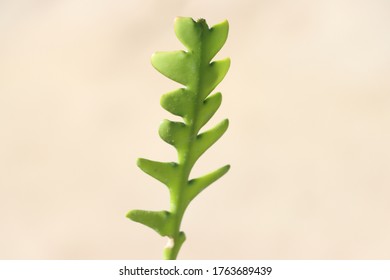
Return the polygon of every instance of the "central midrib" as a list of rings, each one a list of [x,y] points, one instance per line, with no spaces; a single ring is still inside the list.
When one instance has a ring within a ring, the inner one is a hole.
[[[203,102],[202,98],[203,94],[200,92],[202,81],[202,68],[206,67],[202,63],[202,52],[203,32],[205,27],[202,23],[200,27],[201,31],[200,35],[201,39],[196,50],[192,50],[191,54],[194,58],[196,72],[196,76],[194,79],[194,83],[189,84],[187,87],[188,91],[194,94],[194,103],[192,115],[192,120],[187,124],[190,130],[189,135],[189,140],[186,147],[181,151],[185,156],[181,155],[184,160],[181,164],[179,154],[179,162],[182,166],[180,177],[182,178],[179,182],[175,204],[177,205],[176,209],[171,209],[171,213],[177,216],[175,228],[175,240],[180,232],[180,228],[184,212],[189,202],[183,200],[184,196],[192,167],[195,163],[192,157],[192,151],[194,140],[195,142],[199,131],[198,124],[198,120],[199,108]]]

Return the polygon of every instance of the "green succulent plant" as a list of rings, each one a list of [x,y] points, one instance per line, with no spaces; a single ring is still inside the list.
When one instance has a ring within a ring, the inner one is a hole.
[[[229,26],[226,20],[209,28],[204,18],[195,21],[191,18],[179,17],[175,19],[174,29],[177,37],[188,51],[157,52],[152,55],[151,63],[160,73],[184,86],[162,96],[160,102],[162,107],[174,115],[182,117],[183,122],[164,120],[159,129],[159,135],[166,142],[176,148],[178,156],[178,162],[159,162],[141,158],[136,161],[139,168],[167,186],[170,194],[170,211],[156,211],[134,210],[128,212],[127,217],[134,221],[145,225],[151,228],[161,235],[169,237],[169,241],[163,252],[164,259],[176,259],[180,249],[186,238],[184,232],[180,230],[183,215],[190,202],[204,189],[228,172],[230,165],[226,165],[210,173],[198,178],[190,179],[191,170],[198,159],[209,148],[224,134],[228,127],[228,118],[222,121],[210,130],[200,133],[200,129],[210,120],[221,104],[222,96],[220,92],[210,95],[225,76],[230,66],[230,58],[210,62],[222,47],[227,39]]]

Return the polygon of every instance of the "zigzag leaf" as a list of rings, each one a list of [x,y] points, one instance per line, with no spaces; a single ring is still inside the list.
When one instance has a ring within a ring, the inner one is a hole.
[[[198,121],[198,125],[197,130],[198,130],[204,126],[211,118],[213,116],[220,106],[222,101],[222,96],[220,92],[219,92],[210,96],[204,100],[202,105],[199,111]]]
[[[148,159],[138,158],[137,163],[138,167],[146,173],[153,177],[164,184],[169,187],[173,184],[175,183],[177,175],[179,174],[179,167],[177,163],[171,162],[161,162],[149,160]]]
[[[162,236],[168,236],[172,235],[170,231],[170,224],[172,220],[169,211],[154,211],[136,210],[132,210],[125,216],[134,221],[145,225],[153,229]]]
[[[179,116],[187,118],[191,118],[193,112],[188,108],[191,108],[195,101],[195,96],[188,89],[181,88],[165,94],[161,97],[160,102],[161,106],[168,111],[173,114]]]
[[[188,183],[188,190],[186,194],[189,201],[193,200],[197,195],[211,184],[220,178],[225,174],[227,173],[230,168],[230,165],[226,165],[210,173],[198,178],[190,180]]]
[[[230,67],[230,60],[231,59],[227,58],[222,60],[212,62],[207,69],[207,71],[201,86],[202,97],[203,99],[207,97],[211,91],[215,89],[215,88],[223,79],[228,71]]]
[[[206,37],[203,44],[203,49],[205,58],[207,61],[211,61],[211,59],[215,56],[225,43],[227,38],[229,29],[229,25],[227,21],[226,20],[216,25],[215,25],[211,28],[209,30],[206,35]]]
[[[177,37],[183,44],[188,50],[192,50],[196,49],[199,45],[200,44],[200,40],[199,40],[202,34],[202,30],[198,25],[192,18],[178,17],[175,19],[174,28]]]
[[[192,65],[193,61],[190,54],[186,52],[182,51],[173,51],[169,52],[157,52],[153,54],[151,60],[152,64],[160,73],[173,80],[181,84],[186,85],[190,82],[195,70]]]
[[[193,149],[194,158],[197,159],[210,147],[225,133],[228,127],[229,123],[228,119],[225,119],[211,129],[198,135],[196,140],[194,144],[194,151]]]
[[[162,139],[169,144],[172,145],[178,149],[184,145],[188,138],[189,129],[188,128],[185,123],[179,122],[175,122],[167,120],[163,120],[163,121],[160,126],[159,130],[159,134]]]

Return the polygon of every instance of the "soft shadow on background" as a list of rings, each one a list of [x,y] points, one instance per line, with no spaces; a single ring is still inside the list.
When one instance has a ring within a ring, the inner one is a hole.
[[[232,57],[231,70],[217,89],[223,92],[223,103],[210,125],[228,116],[231,125],[227,133],[198,162],[193,175],[199,175],[228,163],[232,165],[230,172],[204,192],[190,205],[182,225],[188,237],[179,257],[183,259],[390,259],[390,171],[390,2],[385,0],[271,1],[151,1],[92,1],[0,1],[0,259],[160,259],[166,240],[144,226],[129,221],[124,217],[127,211],[135,208],[157,210],[168,209],[168,192],[164,186],[139,170],[134,163],[137,157],[171,161],[176,159],[175,150],[158,138],[157,129],[161,120],[171,116],[158,105],[161,94],[177,88],[176,84],[155,71],[149,63],[153,51],[183,49],[173,33],[173,21],[176,16],[204,17],[211,26],[227,18],[230,23],[229,39],[217,58]]]

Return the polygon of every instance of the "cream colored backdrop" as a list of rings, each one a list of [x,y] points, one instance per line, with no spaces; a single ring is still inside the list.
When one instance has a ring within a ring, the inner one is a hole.
[[[346,0],[206,1],[110,0],[94,1],[0,1],[0,259],[159,259],[166,240],[144,226],[129,221],[124,217],[127,211],[134,208],[159,210],[168,208],[168,192],[163,185],[138,170],[135,163],[137,157],[168,161],[177,159],[174,150],[157,136],[160,120],[172,117],[159,106],[159,96],[179,86],[154,70],[150,64],[150,55],[156,50],[173,50],[183,48],[173,33],[173,19],[177,16],[205,17],[211,26],[227,18],[230,23],[229,39],[218,57],[231,56],[231,70],[217,89],[223,92],[223,103],[210,125],[227,116],[232,124],[227,133],[198,163],[194,171],[194,177],[228,163],[232,165],[230,172],[198,197],[189,208],[182,225],[188,237],[179,257],[183,259],[373,259],[390,258],[390,25],[390,2],[385,0],[361,1]]]

